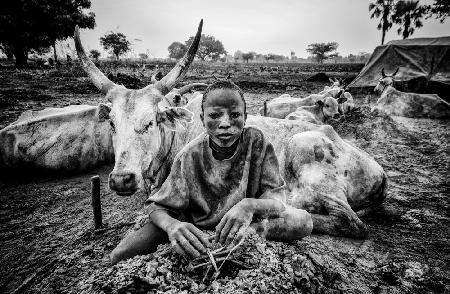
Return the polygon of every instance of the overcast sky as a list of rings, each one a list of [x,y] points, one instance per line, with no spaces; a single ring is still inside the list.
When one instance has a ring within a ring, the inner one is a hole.
[[[109,31],[124,33],[133,44],[134,53],[150,53],[150,57],[167,57],[168,53],[167,47],[174,41],[184,42],[195,33],[200,19],[204,19],[203,33],[212,36],[221,41],[229,55],[240,49],[242,52],[253,51],[264,54],[271,53],[287,55],[293,50],[298,57],[307,57],[306,47],[311,43],[335,41],[339,43],[338,52],[344,56],[350,53],[356,54],[361,51],[370,52],[381,43],[381,32],[376,29],[379,19],[370,19],[368,7],[370,1],[362,0],[253,0],[138,0],[93,0],[91,9],[96,15],[96,27],[92,30],[82,30],[81,37],[86,49],[101,49],[99,38]],[[450,18],[443,25],[434,19],[424,20],[424,26],[415,32],[414,37],[434,37],[450,35]],[[395,25],[387,34],[386,42],[398,38]],[[421,3],[428,3],[432,0],[421,0]]]

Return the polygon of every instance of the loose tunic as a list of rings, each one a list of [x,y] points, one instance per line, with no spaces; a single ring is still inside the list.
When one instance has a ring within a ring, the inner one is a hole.
[[[149,197],[147,201],[149,214],[156,210],[163,209],[167,210],[175,217],[192,223],[201,229],[213,229],[220,221],[226,212],[244,198],[269,198],[278,200],[285,204],[286,198],[285,192],[286,186],[280,173],[278,161],[271,143],[267,141],[260,130],[253,127],[245,127],[236,150],[231,158],[223,160],[215,159],[209,146],[209,135],[205,132],[189,143],[179,152],[175,158],[169,175],[159,190]]]

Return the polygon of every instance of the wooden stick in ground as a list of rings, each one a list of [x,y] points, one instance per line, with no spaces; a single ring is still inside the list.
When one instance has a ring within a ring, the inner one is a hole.
[[[101,210],[100,189],[100,178],[97,174],[96,176],[91,177],[91,202],[93,210],[94,220],[94,228],[99,230],[102,226],[102,214]]]

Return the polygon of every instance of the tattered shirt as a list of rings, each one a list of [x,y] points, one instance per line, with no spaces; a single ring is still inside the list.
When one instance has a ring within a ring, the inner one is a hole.
[[[226,212],[244,198],[274,199],[286,203],[285,191],[286,185],[280,173],[278,161],[271,143],[267,140],[259,129],[252,127],[245,127],[236,150],[231,158],[222,160],[215,159],[209,146],[209,135],[205,132],[189,143],[179,152],[175,158],[169,175],[159,190],[149,197],[147,201],[149,214],[156,210],[163,209],[168,210],[174,217],[188,221],[203,229],[212,229],[218,224]]]

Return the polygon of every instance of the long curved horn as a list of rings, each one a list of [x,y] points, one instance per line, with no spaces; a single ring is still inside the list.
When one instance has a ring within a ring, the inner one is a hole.
[[[182,95],[190,91],[191,89],[199,87],[204,88],[208,87],[208,84],[202,83],[194,83],[186,85],[179,89],[179,94]]]
[[[95,65],[87,56],[85,51],[81,43],[79,33],[79,29],[78,24],[75,28],[74,35],[75,46],[77,51],[78,56],[81,62],[82,66],[84,70],[88,75],[90,79],[97,88],[104,94],[108,93],[108,91],[117,86],[117,85],[106,77]]]
[[[176,83],[186,74],[188,69],[194,58],[199,46],[201,35],[203,23],[203,18],[199,24],[197,33],[191,45],[186,53],[182,59],[178,61],[174,68],[165,76],[159,81],[155,84],[156,88],[161,91],[164,96],[166,94],[172,90]]]

